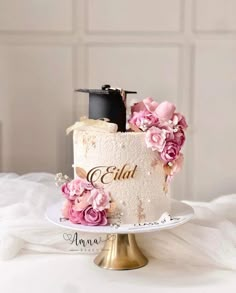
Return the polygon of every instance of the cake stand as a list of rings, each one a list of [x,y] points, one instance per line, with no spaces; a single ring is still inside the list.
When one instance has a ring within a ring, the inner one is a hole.
[[[107,238],[101,251],[94,260],[95,264],[102,268],[113,270],[125,270],[136,269],[144,266],[148,263],[148,259],[143,254],[138,246],[135,238],[135,234],[159,231],[166,229],[171,229],[185,223],[191,219],[194,213],[193,209],[187,204],[175,200],[171,200],[171,216],[163,217],[156,221],[149,223],[140,224],[134,225],[135,224],[115,226],[87,226],[75,224],[68,221],[61,221],[61,214],[62,202],[59,202],[49,207],[46,212],[46,218],[52,223],[61,227],[82,232],[92,233],[107,234]]]

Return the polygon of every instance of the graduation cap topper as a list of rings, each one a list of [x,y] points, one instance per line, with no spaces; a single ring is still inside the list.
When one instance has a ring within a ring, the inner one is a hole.
[[[109,121],[118,125],[118,131],[126,132],[126,98],[127,94],[135,94],[138,92],[132,91],[128,91],[118,88],[113,88],[108,85],[104,85],[99,89],[81,89],[75,90],[79,92],[89,93],[89,118],[94,119],[98,119],[105,118],[109,119]]]

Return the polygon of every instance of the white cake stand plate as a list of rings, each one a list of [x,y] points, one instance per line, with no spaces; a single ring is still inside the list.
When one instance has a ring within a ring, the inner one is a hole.
[[[171,217],[162,217],[156,221],[152,222],[148,222],[141,224],[127,224],[118,226],[87,226],[75,224],[62,218],[62,212],[61,214],[62,205],[61,201],[51,206],[49,206],[46,212],[46,216],[47,220],[56,225],[65,228],[82,232],[92,233],[107,234],[107,239],[101,252],[97,256],[94,261],[99,267],[112,270],[123,270],[139,268],[146,265],[148,261],[139,248],[135,239],[135,234],[142,233],[160,231],[166,229],[171,229],[183,224],[190,220],[194,214],[193,208],[184,203],[175,200],[171,200]]]

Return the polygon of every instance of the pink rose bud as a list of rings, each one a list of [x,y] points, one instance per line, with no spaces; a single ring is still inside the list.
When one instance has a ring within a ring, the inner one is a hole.
[[[160,103],[157,108],[156,107],[155,113],[159,119],[167,121],[172,119],[176,108],[175,105],[169,102],[165,101],[165,102]]]
[[[107,225],[108,221],[106,216],[106,212],[93,209],[94,208],[90,205],[85,209],[83,211],[79,212],[79,216],[80,222],[82,225],[94,226],[101,225]]]
[[[161,153],[161,159],[165,162],[171,162],[175,160],[178,156],[180,151],[180,147],[177,143],[176,141],[172,140],[168,141],[167,141],[162,152]]]

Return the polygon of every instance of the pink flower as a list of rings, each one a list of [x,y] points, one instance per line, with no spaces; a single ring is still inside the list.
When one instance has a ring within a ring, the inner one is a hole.
[[[85,190],[92,190],[94,188],[92,184],[86,180],[81,180],[81,184],[80,182],[81,186],[81,188],[83,188]]]
[[[180,147],[176,141],[174,140],[170,140],[168,141],[167,141],[162,152],[161,153],[161,159],[165,162],[171,162],[175,160],[178,156],[180,151]]]
[[[144,99],[143,102],[147,110],[151,112],[154,112],[158,106],[158,103],[151,98],[152,97],[148,97]]]
[[[173,122],[175,126],[176,125],[180,126],[183,130],[187,129],[188,125],[185,118],[182,114],[178,113],[175,113],[173,118]]]
[[[90,193],[91,192],[86,192],[82,195],[84,196],[80,196],[76,197],[75,202],[74,200],[74,205],[73,207],[74,211],[81,211],[85,209],[88,205],[90,205],[89,201]]]
[[[81,224],[81,211],[76,211],[72,208],[74,207],[72,205],[71,208],[69,210],[69,214],[68,216],[70,217],[68,217],[71,222],[75,224]]]
[[[110,208],[110,197],[109,193],[108,193],[101,189],[93,189],[90,194],[90,196],[88,200],[92,205],[93,209],[100,211]]]
[[[78,218],[79,222],[83,225],[93,226],[102,225],[107,225],[108,221],[106,216],[106,212],[104,211],[95,210],[90,204],[89,206],[82,211],[76,213],[80,214],[79,215]]]
[[[129,123],[135,125],[142,130],[145,131],[152,126],[157,125],[159,120],[158,119],[158,118],[148,111],[146,110],[138,112],[134,112],[131,118],[130,120],[129,118]]]
[[[184,132],[180,127],[179,131],[175,132],[174,133],[174,139],[180,147],[181,149],[185,141],[185,136]]]
[[[169,102],[165,101],[165,102],[160,103],[156,109],[155,108],[155,113],[160,120],[162,120],[167,121],[172,119],[176,108],[175,105]]]
[[[69,199],[70,195],[70,190],[68,185],[68,181],[67,183],[65,183],[61,186],[61,190],[63,194],[65,197],[65,198]]]
[[[79,177],[77,177],[69,183],[63,185],[62,190],[67,199],[62,211],[64,217],[69,219],[73,223],[77,224],[92,225],[106,225],[107,223],[106,212],[104,211],[110,207],[110,197],[109,193],[105,192],[102,188],[98,189],[92,186],[92,184],[86,180]]]
[[[164,148],[166,140],[166,131],[154,126],[150,128],[146,133],[145,139],[147,147],[152,149],[154,151],[162,152]]]
[[[74,197],[79,196],[81,196],[85,189],[83,185],[82,184],[82,179],[80,177],[76,177],[75,179],[68,183],[68,187],[70,192],[70,196],[69,194],[70,199],[74,199]]]
[[[98,189],[94,187],[91,183],[84,179],[78,177],[70,182],[63,185],[62,190],[67,199],[63,207],[62,213],[64,217],[69,219],[73,223],[77,224],[92,225],[106,225],[108,221],[106,217],[106,209],[110,208],[110,197],[109,193],[104,191],[102,188]]]
[[[134,104],[131,108],[131,114],[133,114],[135,112],[145,111],[146,110],[150,112],[154,112],[158,105],[159,104],[150,97],[148,97],[146,98],[142,101]]]
[[[132,107],[131,105],[131,114],[132,116],[134,112],[138,112],[146,110],[146,108],[143,102],[141,101],[142,102],[134,103]]]
[[[70,200],[66,200],[63,205],[62,212],[63,217],[67,219],[69,219],[69,214],[72,207],[72,202]]]
[[[161,120],[160,119],[159,128],[162,129],[166,131],[166,137],[169,138],[174,138],[173,131],[174,130],[173,123],[171,121],[167,121]]]
[[[86,180],[79,177],[76,177],[75,179],[68,183],[66,187],[65,188],[68,195],[68,189],[69,191],[69,199],[73,199],[72,200],[77,196],[82,196],[83,193],[94,188],[91,183]]]

